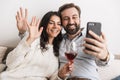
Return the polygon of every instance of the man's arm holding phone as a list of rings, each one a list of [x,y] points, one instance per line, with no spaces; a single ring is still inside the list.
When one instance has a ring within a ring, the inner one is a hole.
[[[84,40],[87,42],[83,44],[85,47],[84,52],[91,55],[95,56],[98,60],[103,62],[108,62],[110,58],[110,55],[107,48],[106,40],[105,36],[101,31],[101,30],[96,30],[99,32],[100,31],[101,35],[100,33],[100,35],[96,34],[96,32],[92,30],[88,30],[87,33],[86,37],[89,33],[90,36],[92,36],[92,37],[88,37],[87,36]],[[101,29],[100,27],[99,29]],[[104,63],[106,64],[108,63]]]

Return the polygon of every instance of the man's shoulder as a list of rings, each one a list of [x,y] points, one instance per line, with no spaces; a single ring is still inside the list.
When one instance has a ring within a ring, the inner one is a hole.
[[[86,33],[86,27],[81,28],[82,30],[82,35],[84,35],[85,37]]]

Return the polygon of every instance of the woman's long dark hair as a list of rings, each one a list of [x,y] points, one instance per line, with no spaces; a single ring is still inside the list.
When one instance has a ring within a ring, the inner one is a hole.
[[[46,13],[43,17],[39,26],[39,30],[41,26],[42,28],[43,26],[43,29],[40,40],[40,43],[41,49],[44,50],[42,51],[47,50],[47,46],[46,46],[48,43],[48,37],[49,37],[46,31],[47,27],[51,17],[55,15],[56,16],[60,17],[58,13],[59,12],[55,12],[51,11],[47,13]],[[60,32],[57,36],[57,37],[54,38],[53,43],[53,48],[55,56],[59,56],[59,47],[60,43],[62,40],[62,35],[61,30]]]

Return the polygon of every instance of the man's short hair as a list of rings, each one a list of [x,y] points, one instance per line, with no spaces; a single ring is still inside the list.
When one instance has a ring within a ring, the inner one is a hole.
[[[81,10],[80,7],[76,5],[73,3],[69,3],[65,4],[58,8],[60,9],[58,11],[61,17],[62,10],[63,12],[65,9],[72,8],[72,7],[76,8],[79,14],[79,18],[81,14]]]

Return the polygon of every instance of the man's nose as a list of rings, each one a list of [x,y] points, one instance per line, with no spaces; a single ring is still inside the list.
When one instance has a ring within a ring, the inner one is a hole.
[[[71,17],[69,20],[69,24],[73,24],[74,22],[74,21]]]

